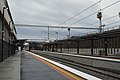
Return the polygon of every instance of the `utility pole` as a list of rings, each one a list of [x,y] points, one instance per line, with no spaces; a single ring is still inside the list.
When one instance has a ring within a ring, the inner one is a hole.
[[[101,34],[102,30],[102,19],[101,21],[102,17],[102,12],[98,12],[97,17],[100,21],[99,31]]]
[[[49,30],[49,26],[48,29],[48,42],[49,40],[49,33],[50,35]]]
[[[56,36],[57,36],[56,40],[58,40],[58,32],[56,32]]]
[[[68,36],[68,40],[70,37],[70,28],[68,28],[69,35]]]

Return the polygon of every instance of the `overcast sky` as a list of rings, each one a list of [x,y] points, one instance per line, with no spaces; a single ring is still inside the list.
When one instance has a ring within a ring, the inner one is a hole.
[[[62,23],[66,20],[78,13],[86,8],[99,1],[100,0],[8,0],[11,12],[13,17],[14,23],[26,24],[30,24],[47,25],[58,25]],[[24,38],[41,39],[39,38],[47,39],[47,28],[42,28],[20,27],[16,27],[18,35],[17,33],[18,40],[19,39]],[[103,2],[99,3],[83,13],[77,16],[71,20],[62,25],[64,26],[67,26],[75,22],[76,21],[81,19],[101,9],[117,1],[120,1],[120,0],[103,0],[101,1]],[[96,16],[97,14],[97,13],[71,26],[88,27],[99,27],[99,23],[98,23],[91,25],[90,24],[95,22],[98,21],[99,21]],[[110,7],[105,9],[106,10],[102,10],[103,14],[102,20],[113,16],[118,14],[120,11],[119,6],[120,8],[120,2]],[[55,32],[57,31],[59,34],[59,39],[67,38],[68,33],[67,29],[56,29],[50,28],[50,39],[56,39],[56,35]],[[120,18],[117,16],[113,18],[108,20],[103,21],[103,25],[104,23],[106,25],[105,28],[111,27],[117,25],[119,25],[120,23],[114,24],[107,26],[107,24],[109,24],[115,22],[120,21]],[[82,33],[89,32],[92,30],[73,30],[72,28],[71,32],[71,36],[75,35],[79,35]]]

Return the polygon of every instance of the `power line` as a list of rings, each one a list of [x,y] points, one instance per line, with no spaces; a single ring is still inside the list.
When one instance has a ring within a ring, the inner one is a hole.
[[[89,17],[93,15],[99,11],[97,11],[93,13],[77,21],[69,25],[68,26],[68,27],[73,25]]]
[[[80,12],[76,14],[62,23],[59,25],[61,25],[69,21],[80,14],[86,11],[94,6],[102,1],[103,0],[101,0],[97,2],[88,7]]]
[[[104,21],[117,17],[119,15],[115,15],[113,16],[102,20]]]
[[[120,2],[120,0],[117,1],[101,9],[102,10],[109,8],[111,6],[116,4]]]
[[[106,26],[114,24],[119,23],[120,21],[117,21],[115,22],[104,25]]]
[[[108,18],[101,20],[104,21],[117,17],[119,15],[115,15],[111,17],[108,17]],[[95,21],[97,22],[94,22],[88,25],[92,25],[98,23],[100,21]]]
[[[98,12],[99,12],[99,10],[97,11],[92,13],[92,14],[89,15],[73,23],[68,26],[68,27],[73,25],[89,17],[97,13]],[[120,2],[120,0],[117,1],[101,9],[101,11],[106,9],[112,6],[113,5],[118,4],[116,3]]]

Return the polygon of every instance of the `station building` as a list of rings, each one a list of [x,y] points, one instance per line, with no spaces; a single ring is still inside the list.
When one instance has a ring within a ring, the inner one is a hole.
[[[16,35],[17,33],[15,28],[13,19],[12,18],[10,10],[8,4],[7,0],[0,0],[0,62],[4,61],[5,59],[14,54],[15,54],[15,50],[16,46],[15,48],[16,44],[15,43],[17,39]]]

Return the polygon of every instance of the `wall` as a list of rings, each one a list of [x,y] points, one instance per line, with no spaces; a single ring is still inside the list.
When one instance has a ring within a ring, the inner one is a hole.
[[[17,38],[16,37],[16,31],[13,25],[14,23],[10,12],[9,7],[7,3],[7,0],[0,0],[0,61],[2,61],[9,57],[10,56],[14,54],[15,54],[15,47],[14,40],[15,42]],[[4,9],[4,32],[3,37],[4,37],[2,42],[2,26],[3,22],[2,24],[3,16],[3,7],[7,7],[9,9]],[[2,48],[2,44],[3,46],[3,51]]]
[[[0,18],[0,40],[2,36],[2,23]]]

